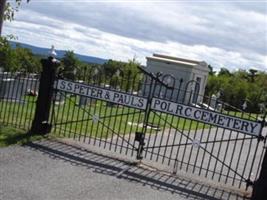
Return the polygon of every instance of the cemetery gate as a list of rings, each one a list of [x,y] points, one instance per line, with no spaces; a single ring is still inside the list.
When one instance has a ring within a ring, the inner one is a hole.
[[[134,76],[130,73],[124,74],[119,71],[110,75],[101,73],[96,70],[90,72],[90,76],[85,79],[77,81],[66,80],[59,77],[54,84],[54,91],[52,107],[50,115],[50,122],[53,127],[53,132],[62,136],[74,139],[102,149],[116,152],[144,162],[158,163],[170,169],[172,173],[184,173],[212,180],[238,188],[246,188],[253,185],[253,183],[258,177],[263,156],[265,152],[265,144],[266,132],[264,120],[265,116],[250,113],[227,104],[213,97],[205,97],[198,94],[199,88],[197,81],[189,81],[177,80],[170,75],[164,75],[159,73],[155,75],[140,68],[141,72]]]

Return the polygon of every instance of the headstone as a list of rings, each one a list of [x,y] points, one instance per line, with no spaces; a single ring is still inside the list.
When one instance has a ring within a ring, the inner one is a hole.
[[[54,100],[56,105],[60,105],[64,104],[65,100],[65,95],[63,93],[59,92],[55,93],[53,95],[53,100]]]
[[[20,78],[19,80],[23,85],[23,89],[22,87],[23,94],[28,94],[26,95],[32,94],[36,94],[36,95],[38,94],[39,86],[39,80],[35,78]]]
[[[84,96],[80,96],[79,102],[79,106],[85,106],[90,102],[90,98]]]
[[[211,97],[210,103],[210,107],[213,107],[211,108],[216,109],[217,98],[215,94],[214,93]]]
[[[23,95],[22,91],[23,85],[18,79],[10,78],[2,78],[0,82],[0,99],[1,99],[14,102],[23,102],[22,99],[22,95]]]

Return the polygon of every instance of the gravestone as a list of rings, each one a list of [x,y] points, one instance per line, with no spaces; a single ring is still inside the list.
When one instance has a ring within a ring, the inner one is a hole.
[[[51,98],[55,101],[55,105],[63,105],[65,102],[65,95],[61,92],[56,92],[58,93],[53,93],[53,97]]]
[[[1,99],[14,102],[23,102],[22,98],[23,94],[22,90],[23,88],[23,84],[18,79],[10,78],[2,78],[0,81],[0,99]]]
[[[39,79],[33,78],[20,78],[19,80],[23,85],[23,89],[22,87],[23,94],[33,94],[37,95],[38,94],[39,86]]]

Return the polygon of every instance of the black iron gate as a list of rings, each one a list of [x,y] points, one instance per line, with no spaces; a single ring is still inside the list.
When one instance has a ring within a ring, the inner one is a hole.
[[[74,81],[59,79],[55,82],[53,104],[50,120],[54,128],[53,132],[65,137],[76,139],[80,141],[138,159],[144,162],[150,161],[166,166],[174,173],[180,173],[184,172],[191,175],[206,178],[238,188],[247,188],[257,179],[260,165],[265,151],[265,146],[266,131],[263,131],[265,116],[249,113],[232,107],[211,97],[204,97],[199,94],[199,87],[197,81],[184,82],[169,75],[153,74],[141,69],[143,73],[133,76],[131,74],[123,75],[116,74],[112,77],[101,74],[93,74],[89,79],[81,81]],[[188,87],[190,83],[194,87]],[[189,91],[188,88],[196,88]]]

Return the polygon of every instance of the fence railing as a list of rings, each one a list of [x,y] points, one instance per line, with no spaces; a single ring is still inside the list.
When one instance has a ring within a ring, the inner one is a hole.
[[[39,75],[35,74],[17,73],[8,73],[2,72],[0,75],[0,123],[7,125],[11,125],[27,130],[29,130],[32,122],[35,109],[35,105],[38,93],[39,81]]]

